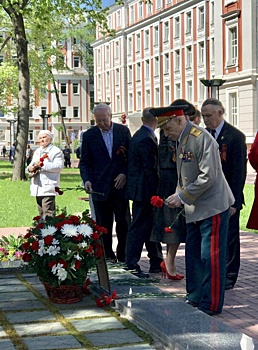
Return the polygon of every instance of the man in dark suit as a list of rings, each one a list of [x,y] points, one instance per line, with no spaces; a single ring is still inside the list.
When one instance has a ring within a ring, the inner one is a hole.
[[[203,102],[201,110],[204,122],[208,130],[215,138],[219,145],[220,155],[223,172],[235,198],[235,202],[230,209],[230,216],[228,233],[227,256],[227,263],[226,284],[225,289],[232,289],[236,283],[240,266],[240,248],[239,223],[240,211],[244,202],[243,190],[246,177],[246,165],[247,155],[245,139],[245,135],[236,128],[224,120],[224,116],[225,111],[222,104],[218,99],[210,98]]]
[[[153,224],[153,208],[150,202],[152,196],[156,194],[158,182],[158,147],[156,138],[154,132],[157,124],[157,120],[153,115],[149,113],[149,108],[144,108],[142,116],[142,127],[134,134],[130,143],[128,165],[127,194],[128,198],[133,201],[132,212],[132,221],[127,235],[126,252],[126,262],[128,269],[135,270],[134,275],[143,278],[150,276],[142,272],[138,263],[140,259],[144,243],[148,252],[148,256],[150,260],[150,272],[161,272],[160,264],[163,260],[162,251],[160,243],[149,241]]]
[[[96,222],[107,229],[108,233],[102,236],[103,238],[106,258],[116,262],[116,257],[120,262],[125,262],[125,249],[127,232],[130,220],[129,203],[125,196],[125,186],[128,168],[127,159],[127,152],[131,137],[129,129],[125,126],[118,124],[112,122],[112,115],[110,107],[104,103],[100,103],[95,107],[93,113],[97,125],[83,133],[80,164],[80,172],[84,185],[85,191],[93,191],[92,196],[96,218]],[[116,222],[116,230],[118,242],[116,256],[112,248],[112,232],[114,218]]]

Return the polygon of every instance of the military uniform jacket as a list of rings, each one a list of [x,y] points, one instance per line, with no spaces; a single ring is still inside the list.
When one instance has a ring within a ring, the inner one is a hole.
[[[177,158],[178,186],[177,191],[181,199],[185,203],[186,221],[188,223],[198,221],[214,216],[228,209],[234,202],[234,197],[231,191],[223,173],[219,153],[218,144],[214,138],[204,129],[194,125],[188,121],[186,126],[181,135],[180,141],[177,150]]]

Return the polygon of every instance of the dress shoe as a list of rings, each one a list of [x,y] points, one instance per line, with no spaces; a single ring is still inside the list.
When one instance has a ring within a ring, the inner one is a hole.
[[[184,277],[184,275],[177,274],[175,275],[170,275],[168,272],[164,261],[162,261],[160,265],[160,266],[162,270],[162,277],[165,278],[167,277],[168,279],[175,280],[182,280]]]
[[[214,311],[200,307],[198,307],[199,310],[209,315],[210,316],[212,316],[220,314],[222,312],[216,311]]]
[[[149,278],[149,274],[147,273],[142,272],[144,271],[136,271],[134,272],[135,271],[131,272],[133,275],[139,278]]]
[[[185,299],[185,303],[189,305],[190,305],[195,308],[198,307],[198,303],[187,299],[186,301]]]

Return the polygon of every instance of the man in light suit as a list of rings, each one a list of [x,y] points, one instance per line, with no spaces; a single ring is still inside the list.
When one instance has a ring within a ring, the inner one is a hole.
[[[84,185],[85,191],[93,191],[92,197],[97,223],[107,229],[108,233],[102,236],[103,238],[105,253],[107,259],[113,262],[117,259],[121,262],[125,262],[125,247],[129,221],[130,221],[129,203],[125,196],[125,186],[127,175],[127,154],[131,137],[129,129],[125,125],[117,124],[112,122],[112,115],[110,107],[104,103],[100,103],[94,108],[93,113],[97,125],[83,133],[83,137],[81,150],[80,171]],[[118,241],[116,252],[116,256],[112,248],[112,232],[114,218],[116,222],[116,230]]]
[[[220,314],[223,308],[226,268],[226,259],[227,233],[230,206],[234,203],[234,197],[223,174],[219,156],[218,145],[212,136],[204,129],[186,120],[183,110],[169,112],[171,107],[149,110],[158,117],[158,125],[164,130],[164,134],[179,142],[177,149],[177,164],[179,183],[176,193],[168,197],[166,201],[170,207],[180,207],[183,203],[185,208],[187,228],[186,245],[186,278],[187,302],[193,306],[210,315]]]
[[[247,154],[245,139],[245,135],[239,130],[224,120],[224,108],[222,104],[218,99],[210,98],[203,102],[201,110],[204,122],[209,132],[214,134],[214,137],[219,145],[220,156],[223,172],[236,200],[230,208],[230,217],[228,231],[227,256],[226,289],[232,289],[237,281],[240,265],[240,229],[239,225],[240,211],[244,202],[244,196],[243,191],[245,183],[247,168],[246,170]]]

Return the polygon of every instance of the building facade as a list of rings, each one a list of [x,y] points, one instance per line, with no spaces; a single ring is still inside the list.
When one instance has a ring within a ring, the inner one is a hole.
[[[126,0],[123,5],[114,5],[110,7],[108,18],[109,28],[115,30],[116,36],[103,36],[99,30],[93,44],[94,54],[95,101],[109,101],[115,116],[126,113],[132,133],[140,124],[140,117],[142,109],[148,106],[163,106],[168,105],[177,98],[184,98],[191,101],[198,109],[206,98],[213,96],[219,98],[226,108],[226,119],[244,132],[247,138],[247,144],[251,143],[258,127],[257,106],[257,33],[256,29],[258,0],[154,0],[146,3],[138,0]]]
[[[60,47],[60,52],[65,64],[69,68],[62,71],[53,70],[53,74],[55,79],[55,83],[62,108],[62,112],[68,133],[68,137],[72,140],[77,139],[79,140],[81,131],[90,127],[90,122],[92,118],[92,107],[94,99],[93,77],[89,77],[87,67],[82,61],[81,55],[78,49],[79,42],[74,38],[69,38],[71,39],[61,42],[54,43]],[[38,141],[38,133],[43,127],[43,120],[47,114],[48,129],[54,134],[54,139],[62,142],[63,136],[61,129],[61,123],[60,116],[54,114],[59,110],[53,84],[49,82],[45,90],[43,99],[38,100],[36,91],[34,94],[34,104],[30,111],[29,124],[29,135],[28,142],[32,147],[37,145]],[[16,122],[15,124],[16,115],[12,113],[4,113],[0,111],[0,151],[3,145],[9,147],[15,136]],[[5,57],[3,53],[0,57],[0,62],[5,61]]]

